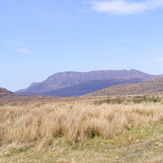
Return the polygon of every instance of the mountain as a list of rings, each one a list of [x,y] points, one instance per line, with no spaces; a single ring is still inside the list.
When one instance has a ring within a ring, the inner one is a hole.
[[[163,94],[163,78],[157,78],[159,79],[155,79],[148,81],[136,84],[124,84],[110,87],[91,93],[84,96],[102,96],[119,95],[148,95]]]
[[[120,78],[118,79],[102,80],[95,80],[84,83],[79,84],[63,88],[58,89],[56,90],[45,92],[44,95],[47,95],[54,96],[52,95],[64,97],[69,96],[81,96],[97,90],[103,89],[114,85],[129,83],[138,83],[143,82],[143,79],[141,78]]]
[[[0,88],[0,98],[5,97],[15,96],[13,95],[15,94],[11,92],[4,88]]]
[[[41,95],[62,96],[78,96],[93,92],[94,91],[105,88],[109,86],[120,84],[129,83],[137,83],[151,79],[159,77],[159,76],[152,75],[144,73],[143,72],[132,69],[133,70],[105,70],[101,71],[81,72],[68,72],[58,73],[51,76],[46,79],[45,81],[31,84],[32,85],[27,88],[22,90],[17,91],[16,94],[19,95],[37,95],[37,94]]]

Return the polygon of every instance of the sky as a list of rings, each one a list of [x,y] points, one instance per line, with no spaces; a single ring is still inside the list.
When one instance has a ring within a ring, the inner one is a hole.
[[[41,82],[54,73],[68,71],[77,71],[82,72],[98,70],[108,70],[135,69],[152,74],[163,74],[163,0],[4,0],[0,2],[0,86],[8,89],[14,91],[27,87],[33,82]]]

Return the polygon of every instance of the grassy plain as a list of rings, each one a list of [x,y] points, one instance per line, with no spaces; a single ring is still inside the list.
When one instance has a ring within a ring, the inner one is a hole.
[[[6,100],[0,102],[0,162],[4,163],[13,162],[47,162],[52,163],[56,162],[61,163],[67,163],[71,162],[75,163],[86,162],[144,162],[163,162],[163,106],[162,97],[134,96],[127,96],[123,97],[102,97],[64,98],[61,99],[57,98],[43,98],[31,100],[27,99]]]

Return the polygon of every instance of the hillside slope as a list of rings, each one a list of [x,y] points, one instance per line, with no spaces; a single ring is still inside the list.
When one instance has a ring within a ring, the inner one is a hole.
[[[5,97],[14,96],[14,93],[11,92],[4,88],[0,88],[0,98]]]
[[[159,79],[154,79],[149,81],[136,84],[125,84],[109,87],[92,93],[85,95],[88,96],[101,96],[118,95],[136,95],[155,94],[162,94],[163,92],[163,78],[157,78]]]

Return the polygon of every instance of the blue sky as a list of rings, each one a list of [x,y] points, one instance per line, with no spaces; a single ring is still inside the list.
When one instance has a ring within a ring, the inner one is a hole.
[[[0,87],[4,87],[13,91],[29,86],[33,82],[37,82],[45,80],[48,76],[58,72],[69,71],[80,71],[82,72],[96,70],[123,69],[136,69],[153,74],[163,74],[163,0],[6,0],[0,2],[0,83]]]

